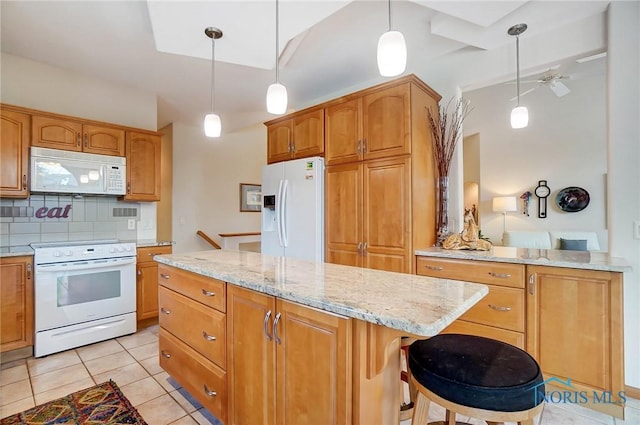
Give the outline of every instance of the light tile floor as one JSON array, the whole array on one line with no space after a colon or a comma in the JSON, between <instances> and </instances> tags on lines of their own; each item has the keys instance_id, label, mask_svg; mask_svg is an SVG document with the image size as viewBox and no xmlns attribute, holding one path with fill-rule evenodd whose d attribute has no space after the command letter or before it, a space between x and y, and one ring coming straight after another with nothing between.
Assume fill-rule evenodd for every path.
<instances>
[{"instance_id":1,"label":"light tile floor","mask_svg":"<svg viewBox=\"0 0 640 425\"><path fill-rule=\"evenodd\" d=\"M149 425L209 425L220 423L161 369L158 363L158 326L152 326L131 335L55 354L38 359L32 358L16 361L2 365L0 371L0 417L5 417L32 407L108 380L113 379ZM640 400L628 399L625 421L576 405L566 404L547 404L536 425L640 425ZM444 419L444 408L432 404L430 411L430 421L439 421ZM475 419L458 416L457 420L477 425L484 423ZM410 420L404 421L400 425L410 425Z\"/></svg>"}]
</instances>

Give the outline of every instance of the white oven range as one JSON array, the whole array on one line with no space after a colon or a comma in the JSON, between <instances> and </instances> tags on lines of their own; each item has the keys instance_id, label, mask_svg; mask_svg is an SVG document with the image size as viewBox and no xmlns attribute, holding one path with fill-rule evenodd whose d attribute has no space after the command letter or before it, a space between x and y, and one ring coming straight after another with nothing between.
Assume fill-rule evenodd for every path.
<instances>
[{"instance_id":1,"label":"white oven range","mask_svg":"<svg viewBox=\"0 0 640 425\"><path fill-rule=\"evenodd\" d=\"M91 241L31 244L34 250L35 292L35 333L34 356L39 357L76 347L136 332L136 243L125 243L114 240Z\"/></svg>"}]
</instances>

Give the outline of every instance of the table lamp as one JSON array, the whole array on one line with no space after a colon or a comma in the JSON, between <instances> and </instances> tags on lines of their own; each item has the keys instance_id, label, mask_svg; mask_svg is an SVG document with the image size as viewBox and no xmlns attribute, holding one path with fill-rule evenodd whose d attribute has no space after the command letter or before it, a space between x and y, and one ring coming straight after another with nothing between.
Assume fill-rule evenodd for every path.
<instances>
[{"instance_id":1,"label":"table lamp","mask_svg":"<svg viewBox=\"0 0 640 425\"><path fill-rule=\"evenodd\" d=\"M503 214L503 235L506 230L506 218L507 212L517 211L517 201L515 196L506 196L504 197L494 197L493 200L493 208L492 208L494 212L499 212Z\"/></svg>"}]
</instances>

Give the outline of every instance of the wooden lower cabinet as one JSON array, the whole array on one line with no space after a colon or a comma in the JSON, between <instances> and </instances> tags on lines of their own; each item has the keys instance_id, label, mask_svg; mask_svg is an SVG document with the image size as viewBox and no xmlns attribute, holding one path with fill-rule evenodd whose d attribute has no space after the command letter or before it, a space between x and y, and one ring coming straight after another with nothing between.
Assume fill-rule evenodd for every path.
<instances>
[{"instance_id":1,"label":"wooden lower cabinet","mask_svg":"<svg viewBox=\"0 0 640 425\"><path fill-rule=\"evenodd\" d=\"M538 361L546 378L555 377L565 381L570 378L572 389L585 392L591 397L594 392L611 391L614 403L618 398L619 392L624 390L622 273L537 266L527 266L529 278L527 293L527 349ZM622 405L610 403L594 403L590 407L621 418L624 411Z\"/></svg>"},{"instance_id":2,"label":"wooden lower cabinet","mask_svg":"<svg viewBox=\"0 0 640 425\"><path fill-rule=\"evenodd\" d=\"M229 424L239 425L302 424L351 424L351 320L253 291L229 285L227 296L227 309L228 321L227 344L228 350Z\"/></svg>"},{"instance_id":3,"label":"wooden lower cabinet","mask_svg":"<svg viewBox=\"0 0 640 425\"><path fill-rule=\"evenodd\" d=\"M136 282L137 287L136 292L136 312L137 320L139 321L158 317L158 263L152 259L156 255L170 254L172 251L172 246L155 246L151 247L137 247Z\"/></svg>"},{"instance_id":4,"label":"wooden lower cabinet","mask_svg":"<svg viewBox=\"0 0 640 425\"><path fill-rule=\"evenodd\" d=\"M0 260L0 353L33 345L34 331L34 307L33 256L18 256L1 258Z\"/></svg>"}]
</instances>

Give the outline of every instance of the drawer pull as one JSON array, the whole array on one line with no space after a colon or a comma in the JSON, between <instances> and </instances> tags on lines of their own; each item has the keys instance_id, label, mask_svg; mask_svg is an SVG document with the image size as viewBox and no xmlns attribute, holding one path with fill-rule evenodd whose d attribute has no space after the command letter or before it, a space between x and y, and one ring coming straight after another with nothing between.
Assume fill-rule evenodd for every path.
<instances>
[{"instance_id":1,"label":"drawer pull","mask_svg":"<svg viewBox=\"0 0 640 425\"><path fill-rule=\"evenodd\" d=\"M166 274L160 274L160 278L161 277L165 279L169 279L170 277L170 275Z\"/></svg>"},{"instance_id":2,"label":"drawer pull","mask_svg":"<svg viewBox=\"0 0 640 425\"><path fill-rule=\"evenodd\" d=\"M216 339L216 337L207 334L206 331L203 331L202 334L204 338L208 341L215 341Z\"/></svg>"},{"instance_id":3,"label":"drawer pull","mask_svg":"<svg viewBox=\"0 0 640 425\"><path fill-rule=\"evenodd\" d=\"M148 256L151 256L162 255L162 253L148 253Z\"/></svg>"},{"instance_id":4,"label":"drawer pull","mask_svg":"<svg viewBox=\"0 0 640 425\"><path fill-rule=\"evenodd\" d=\"M493 277L500 278L508 278L512 277L512 275L507 273L501 273L489 272L488 274Z\"/></svg>"},{"instance_id":5,"label":"drawer pull","mask_svg":"<svg viewBox=\"0 0 640 425\"><path fill-rule=\"evenodd\" d=\"M163 350L162 349L161 354L162 356L168 359L171 358L171 354Z\"/></svg>"},{"instance_id":6,"label":"drawer pull","mask_svg":"<svg viewBox=\"0 0 640 425\"><path fill-rule=\"evenodd\" d=\"M444 268L440 266L436 266L426 265L424 267L429 270L437 271L441 271L445 269Z\"/></svg>"},{"instance_id":7,"label":"drawer pull","mask_svg":"<svg viewBox=\"0 0 640 425\"><path fill-rule=\"evenodd\" d=\"M204 289L202 289L202 294L205 296L210 297L215 296L215 292L208 291Z\"/></svg>"},{"instance_id":8,"label":"drawer pull","mask_svg":"<svg viewBox=\"0 0 640 425\"><path fill-rule=\"evenodd\" d=\"M171 311L166 309L162 307L161 307L160 311L164 314L168 315L171 314Z\"/></svg>"},{"instance_id":9,"label":"drawer pull","mask_svg":"<svg viewBox=\"0 0 640 425\"><path fill-rule=\"evenodd\" d=\"M505 306L497 306L490 304L488 304L488 307L497 311L506 312L511 311L512 309L511 307Z\"/></svg>"},{"instance_id":10,"label":"drawer pull","mask_svg":"<svg viewBox=\"0 0 640 425\"><path fill-rule=\"evenodd\" d=\"M263 325L263 329L265 336L268 341L270 341L272 340L272 336L269 334L268 329L268 324L270 317L272 313L270 309L265 315Z\"/></svg>"},{"instance_id":11,"label":"drawer pull","mask_svg":"<svg viewBox=\"0 0 640 425\"><path fill-rule=\"evenodd\" d=\"M206 384L203 385L204 393L209 397L214 397L218 394L217 393L216 391L210 391L206 385Z\"/></svg>"},{"instance_id":12,"label":"drawer pull","mask_svg":"<svg viewBox=\"0 0 640 425\"><path fill-rule=\"evenodd\" d=\"M277 326L279 321L281 317L281 312L277 313L274 319L273 326L273 334L276 344L281 344L281 341L277 333Z\"/></svg>"}]
</instances>

